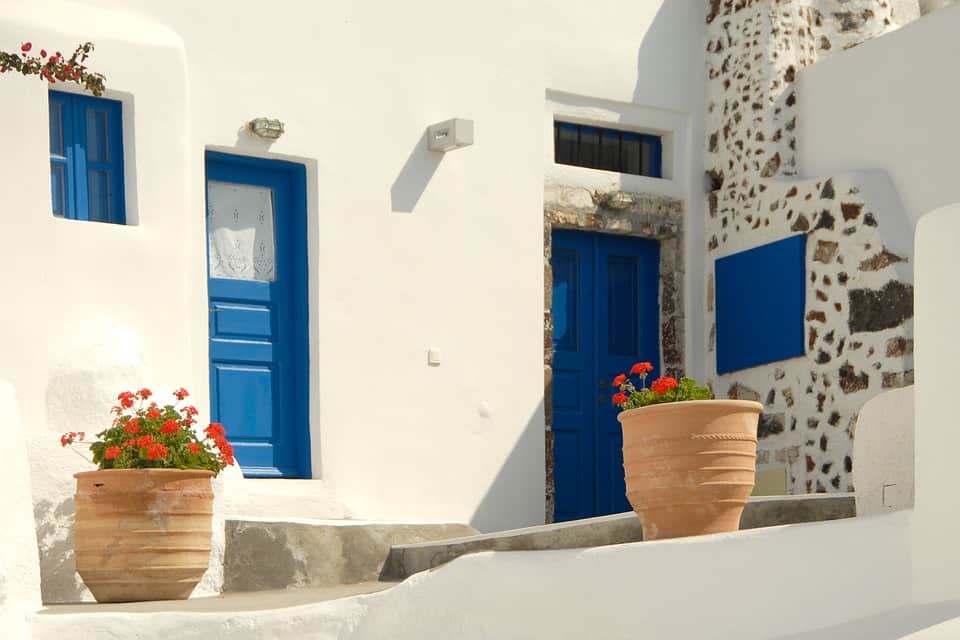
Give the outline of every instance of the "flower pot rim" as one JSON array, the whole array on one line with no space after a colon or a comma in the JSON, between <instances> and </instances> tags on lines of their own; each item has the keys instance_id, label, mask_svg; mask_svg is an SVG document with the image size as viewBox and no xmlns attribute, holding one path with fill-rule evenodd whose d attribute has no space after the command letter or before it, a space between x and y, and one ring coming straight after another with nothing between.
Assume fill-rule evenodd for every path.
<instances>
[{"instance_id":1,"label":"flower pot rim","mask_svg":"<svg viewBox=\"0 0 960 640\"><path fill-rule=\"evenodd\" d=\"M215 476L212 471L205 469L184 469L162 468L144 468L142 469L101 469L79 472L73 474L73 478L80 479L100 475L104 475L129 474L138 473L142 475L159 475L168 474L199 478L207 477L211 478Z\"/></svg>"},{"instance_id":2,"label":"flower pot rim","mask_svg":"<svg viewBox=\"0 0 960 640\"><path fill-rule=\"evenodd\" d=\"M680 409L687 407L691 408L709 406L723 406L745 410L752 410L758 413L763 413L764 405L756 401L736 399L711 399L709 400L696 400L676 402L670 402L629 409L620 412L617 417L622 422L622 417L634 415L643 412L648 415L659 412L667 412Z\"/></svg>"}]
</instances>

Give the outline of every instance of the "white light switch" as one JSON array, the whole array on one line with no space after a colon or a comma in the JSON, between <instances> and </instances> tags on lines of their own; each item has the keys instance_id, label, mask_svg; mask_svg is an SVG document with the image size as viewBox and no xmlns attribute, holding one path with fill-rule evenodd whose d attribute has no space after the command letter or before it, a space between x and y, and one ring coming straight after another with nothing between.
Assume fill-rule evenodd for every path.
<instances>
[{"instance_id":1,"label":"white light switch","mask_svg":"<svg viewBox=\"0 0 960 640\"><path fill-rule=\"evenodd\" d=\"M432 348L428 350L428 364L432 366L439 366L441 362L441 354L440 350Z\"/></svg>"}]
</instances>

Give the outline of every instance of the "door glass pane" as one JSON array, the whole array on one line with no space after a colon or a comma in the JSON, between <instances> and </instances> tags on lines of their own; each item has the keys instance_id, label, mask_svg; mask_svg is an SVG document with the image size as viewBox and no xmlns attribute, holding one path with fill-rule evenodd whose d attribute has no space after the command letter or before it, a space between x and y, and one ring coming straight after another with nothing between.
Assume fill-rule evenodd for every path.
<instances>
[{"instance_id":1,"label":"door glass pane","mask_svg":"<svg viewBox=\"0 0 960 640\"><path fill-rule=\"evenodd\" d=\"M624 133L622 137L621 162L621 172L629 174L637 175L641 174L641 161L640 136L637 134Z\"/></svg>"},{"instance_id":2,"label":"door glass pane","mask_svg":"<svg viewBox=\"0 0 960 640\"><path fill-rule=\"evenodd\" d=\"M222 278L267 281L276 280L275 263L274 207L272 189L264 187L215 181L209 181L207 186L208 200L208 228L209 274L211 278Z\"/></svg>"},{"instance_id":3,"label":"door glass pane","mask_svg":"<svg viewBox=\"0 0 960 640\"><path fill-rule=\"evenodd\" d=\"M605 170L618 171L620 167L620 137L619 132L612 130L603 130L601 136L600 161L600 168Z\"/></svg>"},{"instance_id":4,"label":"door glass pane","mask_svg":"<svg viewBox=\"0 0 960 640\"><path fill-rule=\"evenodd\" d=\"M579 155L577 165L590 168L600 168L600 130L593 127L580 127L580 136Z\"/></svg>"},{"instance_id":5,"label":"door glass pane","mask_svg":"<svg viewBox=\"0 0 960 640\"><path fill-rule=\"evenodd\" d=\"M577 159L578 126L564 123L555 123L555 162L563 164L575 164Z\"/></svg>"}]
</instances>

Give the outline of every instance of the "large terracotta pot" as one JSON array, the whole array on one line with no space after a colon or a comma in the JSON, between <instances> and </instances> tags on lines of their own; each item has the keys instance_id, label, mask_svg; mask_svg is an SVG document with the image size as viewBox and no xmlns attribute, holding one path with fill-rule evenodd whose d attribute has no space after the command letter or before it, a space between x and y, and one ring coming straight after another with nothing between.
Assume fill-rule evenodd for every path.
<instances>
[{"instance_id":1,"label":"large terracotta pot","mask_svg":"<svg viewBox=\"0 0 960 640\"><path fill-rule=\"evenodd\" d=\"M621 412L618 418L622 425L624 463L627 497L640 519L645 540L651 540L732 531L737 531L744 506L754 487L758 420L763 407L760 403L741 400L705 400L659 404Z\"/></svg>"},{"instance_id":2,"label":"large terracotta pot","mask_svg":"<svg viewBox=\"0 0 960 640\"><path fill-rule=\"evenodd\" d=\"M95 470L77 473L75 548L76 569L98 602L187 599L208 567L211 539L212 503L211 472L206 470L148 469Z\"/></svg>"}]
</instances>

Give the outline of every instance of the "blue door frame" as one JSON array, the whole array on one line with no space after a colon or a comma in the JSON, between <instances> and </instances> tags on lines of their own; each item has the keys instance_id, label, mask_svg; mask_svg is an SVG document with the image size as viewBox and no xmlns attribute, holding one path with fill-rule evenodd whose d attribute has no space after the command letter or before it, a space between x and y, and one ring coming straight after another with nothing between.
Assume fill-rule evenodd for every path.
<instances>
[{"instance_id":1,"label":"blue door frame","mask_svg":"<svg viewBox=\"0 0 960 640\"><path fill-rule=\"evenodd\" d=\"M622 455L622 431L616 418L618 411L612 404L610 381L619 373L626 373L636 361L649 361L655 366L652 376L659 376L659 243L652 240L567 230L554 230L552 240L554 351L553 374L553 411L555 522L630 511L625 495Z\"/></svg>"},{"instance_id":2,"label":"blue door frame","mask_svg":"<svg viewBox=\"0 0 960 640\"><path fill-rule=\"evenodd\" d=\"M269 189L273 208L275 250L273 280L208 276L211 420L223 423L245 477L310 478L311 466L308 407L309 397L306 176L305 166L289 162L253 158L208 151L206 155L208 226L210 218L209 183L229 183L232 187Z\"/></svg>"}]
</instances>

